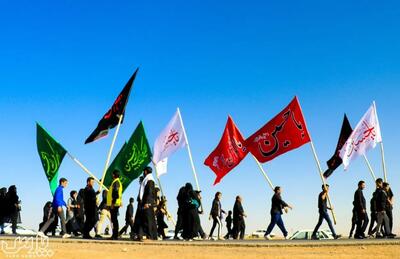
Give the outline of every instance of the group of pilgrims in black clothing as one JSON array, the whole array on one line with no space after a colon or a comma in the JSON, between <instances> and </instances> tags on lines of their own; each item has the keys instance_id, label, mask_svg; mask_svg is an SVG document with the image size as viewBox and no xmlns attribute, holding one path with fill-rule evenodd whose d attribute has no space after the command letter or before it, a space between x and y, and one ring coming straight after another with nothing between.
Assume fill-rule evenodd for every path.
<instances>
[{"instance_id":1,"label":"group of pilgrims in black clothing","mask_svg":"<svg viewBox=\"0 0 400 259\"><path fill-rule=\"evenodd\" d=\"M21 202L17 194L17 189L15 185L11 185L8 189L4 187L0 189L0 234L5 234L4 227L4 223L11 223L12 234L17 234L17 224L21 222L20 214L21 206Z\"/></svg>"},{"instance_id":2,"label":"group of pilgrims in black clothing","mask_svg":"<svg viewBox=\"0 0 400 259\"><path fill-rule=\"evenodd\" d=\"M39 226L39 235L55 234L59 220L61 224L61 236L66 239L72 235L79 236L83 234L83 238L92 239L90 232L94 230L96 238L103 238L100 234L104 223L107 218L111 221L111 226L106 228L106 233L112 229L111 239L116 240L130 228L130 239L138 241L168 239L165 232L168 227L165 221L165 217L173 221L167 209L167 200L161 193L152 176L152 171L151 167L146 167L139 181L140 186L137 201L136 214L134 207L134 198L130 198L125 212L125 224L120 230L118 222L119 209L122 205L122 184L120 180L118 171L113 171L113 181L107 192L103 189L101 202L98 206L97 197L100 192L94 190L94 178L90 177L87 180L87 186L79 191L71 191L67 204L63 199L63 190L67 185L68 181L64 178L60 179L58 187L55 191L52 202L47 202L43 209L43 221ZM213 222L209 235L204 232L200 220L200 214L204 213L202 202L201 191L195 190L189 182L179 189L177 197L178 207L174 239L182 239L186 240L205 239L217 240L228 239L244 239L245 233L245 220L247 216L243 209L241 196L237 196L232 211L226 212L221 205L222 192L216 193L212 203L209 219ZM397 235L392 233L393 227L393 193L388 183L379 178L376 182L376 188L370 201L370 220L367 213L366 200L363 193L365 186L365 181L360 181L354 194L352 224L349 237L359 239L370 237L383 238L393 238ZM8 188L0 188L0 232L4 235L4 223L12 222L12 232L16 234L17 223L20 223L20 213L21 207L16 187L13 185ZM274 190L274 194L271 200L271 220L265 234L265 239L272 239L271 233L276 224L279 227L285 238L288 238L288 232L285 227L281 215L293 207L281 199L282 188L278 186ZM322 192L318 195L318 203L319 219L312 235L312 239L319 239L319 228L325 219L335 239L342 237L336 234L328 212L331 208L327 204L329 185L325 184L322 188ZM225 216L227 231L226 235L222 238L222 220ZM213 237L215 230L218 237ZM67 209L65 214L63 207ZM369 223L369 229L365 235Z\"/></svg>"}]
</instances>

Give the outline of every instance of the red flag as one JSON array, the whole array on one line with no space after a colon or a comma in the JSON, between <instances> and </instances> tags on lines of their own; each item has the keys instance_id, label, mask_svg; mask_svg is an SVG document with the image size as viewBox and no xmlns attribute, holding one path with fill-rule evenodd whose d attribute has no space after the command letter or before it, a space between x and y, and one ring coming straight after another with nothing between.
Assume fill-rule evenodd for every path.
<instances>
[{"instance_id":1,"label":"red flag","mask_svg":"<svg viewBox=\"0 0 400 259\"><path fill-rule=\"evenodd\" d=\"M220 141L218 145L214 150L207 158L204 163L205 165L209 166L211 170L213 170L217 177L214 183L214 185L220 182L222 178L241 162L243 158L247 155L248 151L244 144L245 140L239 130L234 123L231 117L229 116L224 132Z\"/></svg>"},{"instance_id":2,"label":"red flag","mask_svg":"<svg viewBox=\"0 0 400 259\"><path fill-rule=\"evenodd\" d=\"M295 97L285 109L284 109L270 121L246 140L245 144L251 153L256 157L258 161L263 163L271 160L280 155L297 148L309 142L310 142L310 137L306 127L305 121L297 97Z\"/></svg>"}]
</instances>

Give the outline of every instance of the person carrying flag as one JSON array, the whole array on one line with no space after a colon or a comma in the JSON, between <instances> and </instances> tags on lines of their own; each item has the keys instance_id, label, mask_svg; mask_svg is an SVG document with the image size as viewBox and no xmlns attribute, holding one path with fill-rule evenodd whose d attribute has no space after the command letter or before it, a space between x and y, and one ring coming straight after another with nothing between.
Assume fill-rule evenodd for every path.
<instances>
[{"instance_id":1,"label":"person carrying flag","mask_svg":"<svg viewBox=\"0 0 400 259\"><path fill-rule=\"evenodd\" d=\"M318 222L313 232L312 237L313 241L318 239L317 234L317 232L323 221L325 219L333 235L334 239L337 239L341 237L340 235L337 235L335 231L328 213L328 210L332 210L332 208L329 208L327 204L327 199L329 188L329 184L324 184L326 185L322 185L322 191L319 195L318 198L319 218Z\"/></svg>"}]
</instances>

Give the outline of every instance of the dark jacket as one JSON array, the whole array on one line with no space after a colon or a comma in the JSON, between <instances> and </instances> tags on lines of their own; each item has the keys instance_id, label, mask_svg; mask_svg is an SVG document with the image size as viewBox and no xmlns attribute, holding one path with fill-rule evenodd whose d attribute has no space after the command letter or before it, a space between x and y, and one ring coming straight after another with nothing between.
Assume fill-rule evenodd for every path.
<instances>
[{"instance_id":1,"label":"dark jacket","mask_svg":"<svg viewBox=\"0 0 400 259\"><path fill-rule=\"evenodd\" d=\"M186 189L184 185L183 187L181 187L178 193L177 198L178 206L179 208L183 208L183 205L184 207L186 201L185 200L185 195Z\"/></svg>"},{"instance_id":2,"label":"dark jacket","mask_svg":"<svg viewBox=\"0 0 400 259\"><path fill-rule=\"evenodd\" d=\"M376 211L376 201L375 203L376 197L376 191L375 191L372 196L372 197L370 201L370 209L371 213L375 213Z\"/></svg>"},{"instance_id":3,"label":"dark jacket","mask_svg":"<svg viewBox=\"0 0 400 259\"><path fill-rule=\"evenodd\" d=\"M83 199L85 211L85 214L93 214L97 211L96 202L96 193L93 188L93 187L86 186L84 190L84 195Z\"/></svg>"},{"instance_id":4,"label":"dark jacket","mask_svg":"<svg viewBox=\"0 0 400 259\"><path fill-rule=\"evenodd\" d=\"M377 212L386 211L387 199L387 195L385 191L383 189L379 188L376 191L376 198L375 202L376 206L376 210Z\"/></svg>"},{"instance_id":5,"label":"dark jacket","mask_svg":"<svg viewBox=\"0 0 400 259\"><path fill-rule=\"evenodd\" d=\"M288 204L282 200L281 195L275 193L272 198L271 210L271 214L280 213L280 214L284 213L282 211L283 208L288 206Z\"/></svg>"},{"instance_id":6,"label":"dark jacket","mask_svg":"<svg viewBox=\"0 0 400 259\"><path fill-rule=\"evenodd\" d=\"M134 210L133 205L134 204L130 203L129 204L127 207L125 217L125 221L128 222L132 221L132 219L134 216Z\"/></svg>"},{"instance_id":7,"label":"dark jacket","mask_svg":"<svg viewBox=\"0 0 400 259\"><path fill-rule=\"evenodd\" d=\"M357 189L354 194L354 199L353 203L354 209L356 212L361 212L362 210L366 210L366 202L365 198L361 189Z\"/></svg>"},{"instance_id":8,"label":"dark jacket","mask_svg":"<svg viewBox=\"0 0 400 259\"><path fill-rule=\"evenodd\" d=\"M155 185L154 181L150 180L151 181L148 181L145 187L142 200L141 203L142 205L149 204L152 206L156 206L156 200Z\"/></svg>"},{"instance_id":9,"label":"dark jacket","mask_svg":"<svg viewBox=\"0 0 400 259\"><path fill-rule=\"evenodd\" d=\"M99 212L100 211L104 209L106 209L107 194L107 190L103 190L102 193L102 200L99 205L98 208Z\"/></svg>"},{"instance_id":10,"label":"dark jacket","mask_svg":"<svg viewBox=\"0 0 400 259\"><path fill-rule=\"evenodd\" d=\"M218 199L214 199L212 205L211 212L210 210L210 215L213 217L221 217L221 214L222 210L220 201Z\"/></svg>"},{"instance_id":11,"label":"dark jacket","mask_svg":"<svg viewBox=\"0 0 400 259\"><path fill-rule=\"evenodd\" d=\"M238 222L244 219L244 211L241 203L242 202L236 201L234 205L233 212L233 222Z\"/></svg>"}]
</instances>

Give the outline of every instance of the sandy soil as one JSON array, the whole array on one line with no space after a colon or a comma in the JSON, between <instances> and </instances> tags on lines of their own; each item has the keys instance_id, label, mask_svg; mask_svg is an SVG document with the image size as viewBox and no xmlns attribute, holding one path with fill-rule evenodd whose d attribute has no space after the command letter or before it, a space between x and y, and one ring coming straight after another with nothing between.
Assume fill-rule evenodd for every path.
<instances>
[{"instance_id":1,"label":"sandy soil","mask_svg":"<svg viewBox=\"0 0 400 259\"><path fill-rule=\"evenodd\" d=\"M118 244L84 243L70 243L50 242L49 247L54 253L53 258L74 259L93 258L97 259L102 258L108 258L112 259L121 258L142 258L173 259L188 258L192 259L203 258L236 258L240 259L251 258L344 258L400 258L400 245L370 245L311 247L243 247L227 246L223 247L207 246L191 246L169 245L154 245L148 244L144 245ZM9 258L4 253L0 253L0 258ZM19 258L28 258L21 253Z\"/></svg>"}]
</instances>

